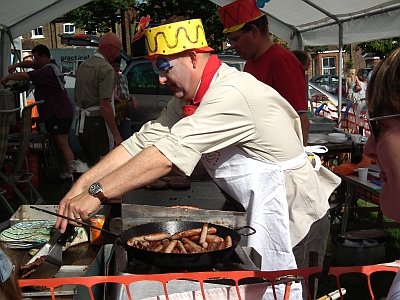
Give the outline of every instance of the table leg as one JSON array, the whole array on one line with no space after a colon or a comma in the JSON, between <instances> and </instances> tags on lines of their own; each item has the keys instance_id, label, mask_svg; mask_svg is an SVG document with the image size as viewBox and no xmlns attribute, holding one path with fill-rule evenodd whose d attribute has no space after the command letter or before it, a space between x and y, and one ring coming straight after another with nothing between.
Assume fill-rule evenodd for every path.
<instances>
[{"instance_id":1,"label":"table leg","mask_svg":"<svg viewBox=\"0 0 400 300\"><path fill-rule=\"evenodd\" d=\"M347 232L346 231L346 230L348 219L350 213L352 202L352 200L354 196L354 186L348 182L346 182L347 187L346 190L345 198L344 211L342 222L341 233Z\"/></svg>"}]
</instances>

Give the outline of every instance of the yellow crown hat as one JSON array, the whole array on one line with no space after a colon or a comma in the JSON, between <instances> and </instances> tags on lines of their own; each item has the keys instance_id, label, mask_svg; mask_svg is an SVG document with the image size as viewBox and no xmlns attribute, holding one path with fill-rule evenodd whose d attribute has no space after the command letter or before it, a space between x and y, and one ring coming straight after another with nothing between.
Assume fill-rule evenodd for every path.
<instances>
[{"instance_id":1,"label":"yellow crown hat","mask_svg":"<svg viewBox=\"0 0 400 300\"><path fill-rule=\"evenodd\" d=\"M171 55L190 50L194 50L198 52L210 52L214 51L212 48L208 47L203 26L200 19L192 19L163 25L149 28L145 31L145 38L148 55L146 58L150 59L154 59L159 55Z\"/></svg>"}]
</instances>

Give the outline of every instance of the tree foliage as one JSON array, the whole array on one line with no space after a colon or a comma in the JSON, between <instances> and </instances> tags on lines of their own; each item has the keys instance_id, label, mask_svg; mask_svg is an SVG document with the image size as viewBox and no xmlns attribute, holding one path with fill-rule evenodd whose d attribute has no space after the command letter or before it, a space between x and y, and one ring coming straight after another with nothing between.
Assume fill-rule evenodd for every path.
<instances>
[{"instance_id":1,"label":"tree foliage","mask_svg":"<svg viewBox=\"0 0 400 300\"><path fill-rule=\"evenodd\" d=\"M149 0L145 3L138 4L137 13L139 18L148 14L151 16L151 24L159 24L163 21L174 15L178 16L182 16L188 19L201 19L204 27L207 41L210 47L217 51L221 51L224 37L223 32L223 26L218 13L218 8L219 6L210 1L200 0L194 0L190 1L184 0L167 0L161 1L153 0Z\"/></svg>"},{"instance_id":2,"label":"tree foliage","mask_svg":"<svg viewBox=\"0 0 400 300\"><path fill-rule=\"evenodd\" d=\"M91 32L98 32L103 33L111 30L115 33L115 24L121 24L121 18L119 12L123 13L131 8L135 9L137 13L138 22L141 16L150 15L152 24L159 24L171 16L182 16L188 19L193 19L200 18L203 23L208 44L217 51L221 51L224 37L223 32L223 26L218 14L218 6L211 1L199 0L194 0L190 1L184 0L163 0L165 1L152 0L139 4L134 0L92 0L92 1L66 14L64 17L75 24L76 27Z\"/></svg>"},{"instance_id":3,"label":"tree foliage","mask_svg":"<svg viewBox=\"0 0 400 300\"><path fill-rule=\"evenodd\" d=\"M390 52L399 47L400 47L400 37L396 37L398 38L393 38L382 40L378 40L367 42L362 43L358 43L355 48L356 50L361 49L363 54L371 53L382 58L386 57Z\"/></svg>"},{"instance_id":4,"label":"tree foliage","mask_svg":"<svg viewBox=\"0 0 400 300\"><path fill-rule=\"evenodd\" d=\"M109 32L110 30L115 32L115 24L121 24L121 18L118 12L125 11L132 5L134 5L135 1L131 1L132 3L128 1L122 0L93 0L88 3L72 11L67 13L64 17L75 24L76 27L85 30L89 32L97 32L102 33Z\"/></svg>"}]
</instances>

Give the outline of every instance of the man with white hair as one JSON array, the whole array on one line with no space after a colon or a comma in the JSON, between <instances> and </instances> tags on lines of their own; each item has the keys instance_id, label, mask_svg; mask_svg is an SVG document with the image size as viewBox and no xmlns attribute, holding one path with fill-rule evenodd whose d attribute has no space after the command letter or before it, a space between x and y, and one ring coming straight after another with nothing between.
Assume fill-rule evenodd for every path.
<instances>
[{"instance_id":1,"label":"man with white hair","mask_svg":"<svg viewBox=\"0 0 400 300\"><path fill-rule=\"evenodd\" d=\"M116 76L111 64L119 55L122 44L121 39L115 34L110 32L103 35L100 39L97 52L91 57L80 64L77 71L74 95L78 110L76 131L80 145L90 165L94 165L103 157L122 142L122 138L118 130L114 116L113 101L113 93L116 82Z\"/></svg>"}]
</instances>

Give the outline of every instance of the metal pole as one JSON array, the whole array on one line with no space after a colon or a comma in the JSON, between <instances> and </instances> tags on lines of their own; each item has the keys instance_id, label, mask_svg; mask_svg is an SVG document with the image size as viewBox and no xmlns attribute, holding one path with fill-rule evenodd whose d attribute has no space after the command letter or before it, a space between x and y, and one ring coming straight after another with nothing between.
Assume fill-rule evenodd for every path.
<instances>
[{"instance_id":1,"label":"metal pole","mask_svg":"<svg viewBox=\"0 0 400 300\"><path fill-rule=\"evenodd\" d=\"M339 80L338 103L338 128L340 129L341 118L342 104L342 89L343 83L342 85L343 59L343 55L342 57L343 49L343 27L342 23L338 23L339 29L339 75L338 73Z\"/></svg>"}]
</instances>

